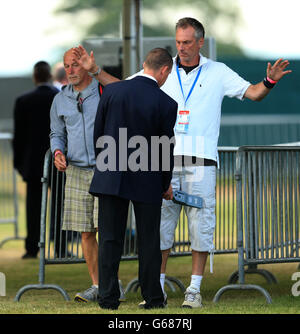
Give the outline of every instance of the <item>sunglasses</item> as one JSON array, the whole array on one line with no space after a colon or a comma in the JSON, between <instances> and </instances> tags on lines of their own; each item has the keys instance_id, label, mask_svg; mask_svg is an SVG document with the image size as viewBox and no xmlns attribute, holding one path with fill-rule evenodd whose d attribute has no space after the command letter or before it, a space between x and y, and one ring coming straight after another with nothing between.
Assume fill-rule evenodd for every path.
<instances>
[{"instance_id":1,"label":"sunglasses","mask_svg":"<svg viewBox=\"0 0 300 334\"><path fill-rule=\"evenodd\" d=\"M78 112L82 113L83 111L82 107L82 103L78 101L77 104L77 108Z\"/></svg>"},{"instance_id":2,"label":"sunglasses","mask_svg":"<svg viewBox=\"0 0 300 334\"><path fill-rule=\"evenodd\" d=\"M77 108L78 112L82 113L83 111L82 107L83 101L83 99L78 96L77 101Z\"/></svg>"}]
</instances>

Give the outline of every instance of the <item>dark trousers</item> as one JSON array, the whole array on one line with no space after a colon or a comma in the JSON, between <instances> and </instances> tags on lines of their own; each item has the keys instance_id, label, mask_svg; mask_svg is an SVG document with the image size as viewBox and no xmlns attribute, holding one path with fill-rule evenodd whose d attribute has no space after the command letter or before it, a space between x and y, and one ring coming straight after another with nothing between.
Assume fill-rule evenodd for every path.
<instances>
[{"instance_id":1,"label":"dark trousers","mask_svg":"<svg viewBox=\"0 0 300 334\"><path fill-rule=\"evenodd\" d=\"M99 220L98 224L99 238L99 307L116 309L119 305L119 292L118 275L119 265L123 249L128 212L129 200L114 196L106 195L100 195L99 200ZM138 277L142 295L146 303L145 308L160 307L162 306L164 299L160 283L160 270L161 262L160 239L160 228L161 204L149 204L132 201L134 209L136 222L138 247L139 270Z\"/></svg>"},{"instance_id":2,"label":"dark trousers","mask_svg":"<svg viewBox=\"0 0 300 334\"><path fill-rule=\"evenodd\" d=\"M38 244L40 237L40 228L41 206L42 184L40 180L27 181L26 205L26 215L27 231L27 235L25 241L25 246L26 252L33 256L37 255L39 248Z\"/></svg>"},{"instance_id":3,"label":"dark trousers","mask_svg":"<svg viewBox=\"0 0 300 334\"><path fill-rule=\"evenodd\" d=\"M51 205L50 228L50 240L54 241L54 245L55 251L57 257L65 257L67 253L66 231L61 230L62 221L63 213L64 191L65 181L65 175L63 172L59 172L52 163L49 175L50 175L50 180L49 184L51 189L51 196L50 200Z\"/></svg>"},{"instance_id":4,"label":"dark trousers","mask_svg":"<svg viewBox=\"0 0 300 334\"><path fill-rule=\"evenodd\" d=\"M26 205L26 213L27 235L25 241L25 246L26 252L33 256L37 255L39 249L41 213L42 189L43 185L40 178L28 181L27 182ZM51 227L51 231L50 236L51 240L55 240L55 247L56 255L64 257L66 253L65 249L66 247L66 232L61 230L62 205L63 201L63 191L64 187L63 182L63 173L59 172L55 168L53 172L50 173L50 180L49 185L51 189L51 217L50 221Z\"/></svg>"}]
</instances>

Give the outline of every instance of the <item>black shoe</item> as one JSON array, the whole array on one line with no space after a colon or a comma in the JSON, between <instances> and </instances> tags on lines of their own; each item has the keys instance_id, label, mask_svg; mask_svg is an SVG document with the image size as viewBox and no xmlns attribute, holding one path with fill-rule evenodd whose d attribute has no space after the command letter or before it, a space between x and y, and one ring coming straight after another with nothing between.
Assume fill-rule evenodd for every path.
<instances>
[{"instance_id":1,"label":"black shoe","mask_svg":"<svg viewBox=\"0 0 300 334\"><path fill-rule=\"evenodd\" d=\"M144 301L139 304L139 308L146 309L162 308L166 308L168 307L167 300L167 295L164 291L164 302L162 304L154 305L146 305L146 302Z\"/></svg>"},{"instance_id":2,"label":"black shoe","mask_svg":"<svg viewBox=\"0 0 300 334\"><path fill-rule=\"evenodd\" d=\"M35 254L25 253L22 257L22 259L33 259L37 258L37 254Z\"/></svg>"},{"instance_id":3,"label":"black shoe","mask_svg":"<svg viewBox=\"0 0 300 334\"><path fill-rule=\"evenodd\" d=\"M167 308L167 304L163 303L162 304L154 305L146 305L145 304L144 309L156 309Z\"/></svg>"},{"instance_id":4,"label":"black shoe","mask_svg":"<svg viewBox=\"0 0 300 334\"><path fill-rule=\"evenodd\" d=\"M101 304L99 302L99 307L102 309L113 310L117 310L119 305L115 305Z\"/></svg>"}]
</instances>

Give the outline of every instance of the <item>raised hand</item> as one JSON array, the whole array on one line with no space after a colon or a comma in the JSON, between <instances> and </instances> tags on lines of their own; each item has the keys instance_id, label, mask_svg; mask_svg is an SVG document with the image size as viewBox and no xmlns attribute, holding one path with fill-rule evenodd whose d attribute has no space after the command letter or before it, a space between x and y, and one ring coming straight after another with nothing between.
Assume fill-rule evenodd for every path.
<instances>
[{"instance_id":1,"label":"raised hand","mask_svg":"<svg viewBox=\"0 0 300 334\"><path fill-rule=\"evenodd\" d=\"M270 62L269 62L267 66L267 76L271 79L275 81L279 81L281 78L287 74L293 72L290 70L285 70L289 64L289 62L288 60L284 60L281 58L277 60L272 66Z\"/></svg>"},{"instance_id":2,"label":"raised hand","mask_svg":"<svg viewBox=\"0 0 300 334\"><path fill-rule=\"evenodd\" d=\"M72 49L72 52L75 58L77 63L82 67L89 72L95 73L98 69L98 66L96 65L94 56L93 51L90 52L90 56L84 47L80 45L79 46Z\"/></svg>"}]
</instances>

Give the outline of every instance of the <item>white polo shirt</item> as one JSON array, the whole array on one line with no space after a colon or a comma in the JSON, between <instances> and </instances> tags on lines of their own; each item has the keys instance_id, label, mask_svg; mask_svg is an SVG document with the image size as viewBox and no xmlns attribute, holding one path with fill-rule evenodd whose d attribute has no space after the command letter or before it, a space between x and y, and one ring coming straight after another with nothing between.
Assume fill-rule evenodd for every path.
<instances>
[{"instance_id":1,"label":"white polo shirt","mask_svg":"<svg viewBox=\"0 0 300 334\"><path fill-rule=\"evenodd\" d=\"M201 65L202 68L199 77L190 96L185 104L178 77L176 67L176 57L173 58L173 68L165 83L161 88L166 93L178 103L178 111L183 110L188 110L190 115L188 131L185 134L176 132L176 126L175 124L176 145L174 151L174 155L180 155L195 156L218 161L218 156L217 147L220 127L221 113L221 107L224 96L235 97L242 100L247 89L251 84L239 76L238 74L222 63L213 61L200 54L200 65L187 74L183 68L178 68L185 98L187 97L194 82Z\"/></svg>"}]
</instances>

